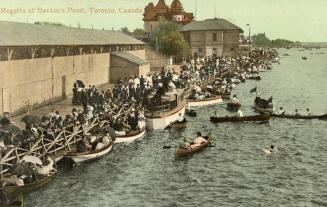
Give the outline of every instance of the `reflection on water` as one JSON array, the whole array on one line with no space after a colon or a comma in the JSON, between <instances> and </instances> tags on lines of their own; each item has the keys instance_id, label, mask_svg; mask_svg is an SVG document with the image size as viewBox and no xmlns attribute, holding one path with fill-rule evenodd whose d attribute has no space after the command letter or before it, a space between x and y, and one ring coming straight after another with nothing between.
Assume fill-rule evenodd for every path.
<instances>
[{"instance_id":1,"label":"reflection on water","mask_svg":"<svg viewBox=\"0 0 327 207\"><path fill-rule=\"evenodd\" d=\"M117 145L111 154L96 162L72 168L63 168L54 182L47 187L27 196L26 206L42 207L47 206L74 206L78 207L95 206L264 206L268 205L277 206L316 206L327 205L327 168L326 163L327 157L326 130L327 122L314 120L299 120L273 119L268 123L229 123L213 124L209 122L209 117L216 109L220 114L227 115L231 114L225 110L225 105L198 108L198 118L189 118L189 124L187 129L183 131L170 133L162 131L150 132L141 140L136 143ZM266 98L273 96L275 107L283 106L287 111L293 112L296 107L303 114L308 107L314 114L322 114L327 112L327 60L326 55L318 54L310 55L311 51L300 52L296 49L281 50L280 54L289 52L290 56L282 57L280 65L276 64L272 71L261 73L262 81L258 82L249 80L244 84L237 86L233 92L238 95L242 103L242 109L245 114L253 114L251 108L254 98L249 92L251 88L258 86L258 91L260 95ZM197 131L208 132L212 130L216 145L188 159L176 160L174 154L174 149L183 136L193 140ZM261 149L271 144L278 146L278 153L268 156L262 153ZM162 149L166 145L175 146L170 149ZM302 60L301 56L307 56L309 60Z\"/></svg>"}]
</instances>

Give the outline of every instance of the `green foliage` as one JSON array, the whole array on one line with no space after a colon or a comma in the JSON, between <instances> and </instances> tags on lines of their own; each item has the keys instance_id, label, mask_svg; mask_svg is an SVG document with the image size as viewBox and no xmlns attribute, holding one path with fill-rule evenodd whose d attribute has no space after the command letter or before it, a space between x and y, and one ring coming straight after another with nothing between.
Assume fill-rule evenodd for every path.
<instances>
[{"instance_id":1,"label":"green foliage","mask_svg":"<svg viewBox=\"0 0 327 207\"><path fill-rule=\"evenodd\" d=\"M271 43L271 41L266 37L265 33L259 33L255 35L252 38L256 46L263 47L269 47Z\"/></svg>"},{"instance_id":2,"label":"green foliage","mask_svg":"<svg viewBox=\"0 0 327 207\"><path fill-rule=\"evenodd\" d=\"M271 45L273 46L271 47L288 47L293 45L295 43L293 42L288 40L282 39L277 39L273 41L272 41Z\"/></svg>"},{"instance_id":3,"label":"green foliage","mask_svg":"<svg viewBox=\"0 0 327 207\"><path fill-rule=\"evenodd\" d=\"M122 27L121 30L122 33L129 35L131 35L131 33L127 27Z\"/></svg>"},{"instance_id":4,"label":"green foliage","mask_svg":"<svg viewBox=\"0 0 327 207\"><path fill-rule=\"evenodd\" d=\"M294 45L294 42L288 40L282 39L271 40L267 37L266 37L265 33L260 33L255 35L251 38L253 39L255 45L259 47L288 47Z\"/></svg>"},{"instance_id":5,"label":"green foliage","mask_svg":"<svg viewBox=\"0 0 327 207\"><path fill-rule=\"evenodd\" d=\"M167 56L171 56L179 58L187 57L190 53L190 48L186 41L185 40L182 34L179 32L181 25L174 23L164 23L159 26L159 27L157 32L155 33L153 38L155 43L155 38L157 38L158 48L160 52Z\"/></svg>"},{"instance_id":6,"label":"green foliage","mask_svg":"<svg viewBox=\"0 0 327 207\"><path fill-rule=\"evenodd\" d=\"M145 35L145 31L143 29L137 28L132 32L133 36L144 36Z\"/></svg>"}]
</instances>

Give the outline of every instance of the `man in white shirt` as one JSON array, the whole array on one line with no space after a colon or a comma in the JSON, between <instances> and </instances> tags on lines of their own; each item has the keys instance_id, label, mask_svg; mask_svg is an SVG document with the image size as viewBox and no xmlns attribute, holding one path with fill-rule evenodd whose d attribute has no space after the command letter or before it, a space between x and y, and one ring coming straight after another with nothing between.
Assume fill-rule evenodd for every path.
<instances>
[{"instance_id":1,"label":"man in white shirt","mask_svg":"<svg viewBox=\"0 0 327 207\"><path fill-rule=\"evenodd\" d=\"M240 117L239 118L244 116L242 111L239 109L238 110L236 116L236 117Z\"/></svg>"},{"instance_id":2,"label":"man in white shirt","mask_svg":"<svg viewBox=\"0 0 327 207\"><path fill-rule=\"evenodd\" d=\"M184 116L183 118L182 113L179 113L178 122L183 122L184 120Z\"/></svg>"},{"instance_id":3,"label":"man in white shirt","mask_svg":"<svg viewBox=\"0 0 327 207\"><path fill-rule=\"evenodd\" d=\"M277 111L277 115L284 115L285 114L285 110L284 112L283 107L280 107Z\"/></svg>"},{"instance_id":4,"label":"man in white shirt","mask_svg":"<svg viewBox=\"0 0 327 207\"><path fill-rule=\"evenodd\" d=\"M197 137L194 141L194 145L192 145L193 147L196 146L202 146L200 145L207 142L207 140L203 138L201 132L197 132Z\"/></svg>"},{"instance_id":5,"label":"man in white shirt","mask_svg":"<svg viewBox=\"0 0 327 207\"><path fill-rule=\"evenodd\" d=\"M237 95L233 95L233 97L231 101L233 104L239 104L240 102L238 98L237 99Z\"/></svg>"}]
</instances>

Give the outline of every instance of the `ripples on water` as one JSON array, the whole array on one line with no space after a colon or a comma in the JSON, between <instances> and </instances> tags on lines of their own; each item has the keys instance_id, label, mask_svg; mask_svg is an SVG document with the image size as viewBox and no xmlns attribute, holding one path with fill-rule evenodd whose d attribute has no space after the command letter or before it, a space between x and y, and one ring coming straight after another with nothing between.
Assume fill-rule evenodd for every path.
<instances>
[{"instance_id":1,"label":"ripples on water","mask_svg":"<svg viewBox=\"0 0 327 207\"><path fill-rule=\"evenodd\" d=\"M167 133L163 131L149 132L146 137L134 143L117 145L111 154L96 162L71 168L66 167L61 170L56 180L47 187L27 196L26 206L45 207L70 206L74 207L105 206L237 206L327 206L327 161L326 130L327 122L314 120L289 120L273 119L268 123L232 123L213 124L209 122L209 117L216 110L222 115L230 115L223 105L198 109L198 118L189 118L188 128L184 131ZM262 81L258 82L249 80L244 84L240 84L233 92L239 96L242 103L242 109L245 114L253 114L251 108L254 98L249 92L251 88L258 86L259 93L266 98L273 96L275 107L282 106L291 113L297 107L303 114L307 106L315 114L327 113L327 80L327 60L326 55L310 55L311 51L300 52L295 49L281 50L279 54L290 53L289 57L282 57L282 63L274 66L273 70L261 74ZM197 131L208 132L212 130L216 145L188 159L175 160L174 149L182 137L194 138ZM272 144L278 147L278 153L268 156L260 152L262 148ZM166 150L161 147L170 144L173 148ZM301 60L301 56L308 56L308 61Z\"/></svg>"}]
</instances>

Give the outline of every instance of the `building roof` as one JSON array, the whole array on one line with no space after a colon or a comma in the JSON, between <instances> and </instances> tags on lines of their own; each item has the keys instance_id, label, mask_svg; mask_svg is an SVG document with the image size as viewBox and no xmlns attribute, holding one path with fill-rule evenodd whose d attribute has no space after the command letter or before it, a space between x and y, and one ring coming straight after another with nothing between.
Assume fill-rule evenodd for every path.
<instances>
[{"instance_id":1,"label":"building roof","mask_svg":"<svg viewBox=\"0 0 327 207\"><path fill-rule=\"evenodd\" d=\"M243 32L243 30L239 27L224 19L221 19L216 18L212 19L208 19L201 21L193 21L186 25L182 27L181 31L194 31L213 30L238 30L241 32Z\"/></svg>"},{"instance_id":2,"label":"building roof","mask_svg":"<svg viewBox=\"0 0 327 207\"><path fill-rule=\"evenodd\" d=\"M66 27L67 26L42 25L23 23L0 21L0 46L36 46L67 45L71 46L72 45L141 45L146 44L119 31L98 30Z\"/></svg>"},{"instance_id":3,"label":"building roof","mask_svg":"<svg viewBox=\"0 0 327 207\"><path fill-rule=\"evenodd\" d=\"M118 51L114 52L111 52L111 54L112 54L119 57L124 59L128 61L139 65L143 65L149 63L149 61L146 61L146 60L139 57L128 52L124 51Z\"/></svg>"}]
</instances>

